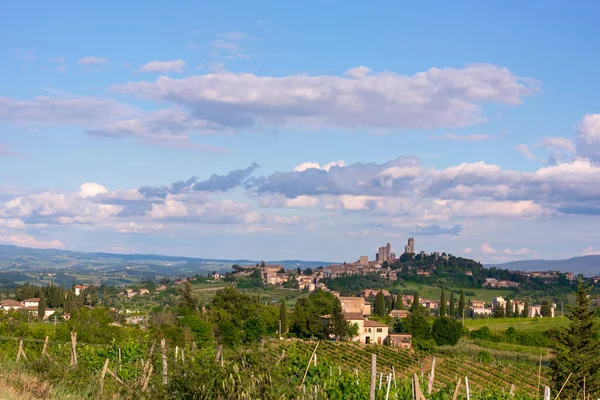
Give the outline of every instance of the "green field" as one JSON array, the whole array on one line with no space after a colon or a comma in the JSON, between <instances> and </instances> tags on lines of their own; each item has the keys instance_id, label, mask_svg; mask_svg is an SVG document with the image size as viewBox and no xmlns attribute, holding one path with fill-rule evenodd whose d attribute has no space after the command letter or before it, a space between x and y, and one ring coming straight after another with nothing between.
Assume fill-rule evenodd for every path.
<instances>
[{"instance_id":1,"label":"green field","mask_svg":"<svg viewBox=\"0 0 600 400\"><path fill-rule=\"evenodd\" d=\"M435 286L410 282L403 282L402 284L394 287L404 291L405 289L417 291L420 297L432 300L436 300L440 298L441 294L441 289L439 286ZM501 290L477 288L467 288L462 290L466 292L474 292L476 296L467 296L467 300L479 300L487 302L491 302L494 297L501 296L508 296L514 293L509 290ZM450 295L448 290L457 291L463 289L451 287L446 289L446 297L448 300ZM457 302L459 296L455 295Z\"/></svg>"},{"instance_id":2,"label":"green field","mask_svg":"<svg viewBox=\"0 0 600 400\"><path fill-rule=\"evenodd\" d=\"M569 324L569 320L565 317L564 319L560 317L552 318L492 318L488 318L465 320L465 326L470 330L478 329L484 326L488 326L492 332L502 332L511 327L513 327L519 331L523 332L546 331L552 329L564 328Z\"/></svg>"}]
</instances>

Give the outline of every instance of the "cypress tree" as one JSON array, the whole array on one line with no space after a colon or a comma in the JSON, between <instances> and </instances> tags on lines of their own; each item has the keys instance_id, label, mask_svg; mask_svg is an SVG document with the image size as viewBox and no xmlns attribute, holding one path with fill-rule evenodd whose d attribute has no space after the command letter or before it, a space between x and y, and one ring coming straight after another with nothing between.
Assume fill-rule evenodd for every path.
<instances>
[{"instance_id":1,"label":"cypress tree","mask_svg":"<svg viewBox=\"0 0 600 400\"><path fill-rule=\"evenodd\" d=\"M398 310L405 310L403 302L402 295L398 295L395 302L395 309Z\"/></svg>"},{"instance_id":2,"label":"cypress tree","mask_svg":"<svg viewBox=\"0 0 600 400\"><path fill-rule=\"evenodd\" d=\"M443 287L442 286L440 301L440 305L439 316L446 316L447 314L447 309L445 291Z\"/></svg>"},{"instance_id":3,"label":"cypress tree","mask_svg":"<svg viewBox=\"0 0 600 400\"><path fill-rule=\"evenodd\" d=\"M418 292L415 292L414 296L413 301L410 307L410 312L414 314L414 313L418 313L420 310L420 305L419 296Z\"/></svg>"},{"instance_id":4,"label":"cypress tree","mask_svg":"<svg viewBox=\"0 0 600 400\"><path fill-rule=\"evenodd\" d=\"M513 308L511 303L509 299L506 300L505 309L505 315L508 319L509 318L513 316L512 311L513 313Z\"/></svg>"},{"instance_id":5,"label":"cypress tree","mask_svg":"<svg viewBox=\"0 0 600 400\"><path fill-rule=\"evenodd\" d=\"M560 390L570 373L574 373L565 386L562 393L563 398L576 399L582 391L584 378L585 378L587 391L593 399L600 396L600 357L600 342L598 338L598 327L595 321L594 310L591 309L591 299L587 296L592 287L584 285L581 277L579 277L575 297L575 304L567 307L567 317L570 321L569 326L558 333L555 348L556 355L550 362L552 373L552 380L555 390Z\"/></svg>"},{"instance_id":6,"label":"cypress tree","mask_svg":"<svg viewBox=\"0 0 600 400\"><path fill-rule=\"evenodd\" d=\"M454 292L451 292L450 296L449 309L449 317L454 318L456 313L455 308Z\"/></svg>"},{"instance_id":7,"label":"cypress tree","mask_svg":"<svg viewBox=\"0 0 600 400\"><path fill-rule=\"evenodd\" d=\"M376 296L375 303L375 314L378 316L382 317L386 315L386 308L385 297L382 291L379 291Z\"/></svg>"},{"instance_id":8,"label":"cypress tree","mask_svg":"<svg viewBox=\"0 0 600 400\"><path fill-rule=\"evenodd\" d=\"M394 309L393 300L393 296L391 295L387 297L387 308L386 306L387 314L388 314Z\"/></svg>"},{"instance_id":9,"label":"cypress tree","mask_svg":"<svg viewBox=\"0 0 600 400\"><path fill-rule=\"evenodd\" d=\"M329 333L335 336L337 340L345 339L348 334L349 322L345 320L341 303L338 298L336 299L329 323Z\"/></svg>"},{"instance_id":10,"label":"cypress tree","mask_svg":"<svg viewBox=\"0 0 600 400\"><path fill-rule=\"evenodd\" d=\"M42 321L45 315L46 305L45 290L43 289L41 290L40 299L38 305L38 318Z\"/></svg>"},{"instance_id":11,"label":"cypress tree","mask_svg":"<svg viewBox=\"0 0 600 400\"><path fill-rule=\"evenodd\" d=\"M461 292L459 300L458 310L459 318L462 318L464 314L464 312L466 308L466 300L464 292L464 290L461 290Z\"/></svg>"},{"instance_id":12,"label":"cypress tree","mask_svg":"<svg viewBox=\"0 0 600 400\"><path fill-rule=\"evenodd\" d=\"M280 334L283 335L287 333L288 327L288 313L286 299L282 298L280 306L280 312L281 330Z\"/></svg>"},{"instance_id":13,"label":"cypress tree","mask_svg":"<svg viewBox=\"0 0 600 400\"><path fill-rule=\"evenodd\" d=\"M524 307L521 313L521 317L526 318L528 317L529 309L529 302L527 298L524 303Z\"/></svg>"}]
</instances>

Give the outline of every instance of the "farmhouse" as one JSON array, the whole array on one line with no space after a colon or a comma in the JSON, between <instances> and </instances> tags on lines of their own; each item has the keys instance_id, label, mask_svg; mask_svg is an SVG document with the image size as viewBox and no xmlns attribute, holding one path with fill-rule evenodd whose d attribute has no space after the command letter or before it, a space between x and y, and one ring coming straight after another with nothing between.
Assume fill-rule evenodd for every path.
<instances>
[{"instance_id":1,"label":"farmhouse","mask_svg":"<svg viewBox=\"0 0 600 400\"><path fill-rule=\"evenodd\" d=\"M339 297L342 307L344 313L357 314L367 316L371 315L371 305L365 301L365 299L361 297Z\"/></svg>"},{"instance_id":2,"label":"farmhouse","mask_svg":"<svg viewBox=\"0 0 600 400\"><path fill-rule=\"evenodd\" d=\"M389 334L389 346L404 349L410 349L412 346L412 335L410 334L404 334L393 333Z\"/></svg>"},{"instance_id":3,"label":"farmhouse","mask_svg":"<svg viewBox=\"0 0 600 400\"><path fill-rule=\"evenodd\" d=\"M393 310L388 314L393 318L406 318L408 315L409 311L407 310Z\"/></svg>"},{"instance_id":4,"label":"farmhouse","mask_svg":"<svg viewBox=\"0 0 600 400\"><path fill-rule=\"evenodd\" d=\"M32 307L36 307L36 309L39 305L40 298L29 298L31 299L27 299L23 300L23 306L26 308Z\"/></svg>"},{"instance_id":5,"label":"farmhouse","mask_svg":"<svg viewBox=\"0 0 600 400\"><path fill-rule=\"evenodd\" d=\"M15 300L9 299L8 300L0 301L0 306L4 311L17 310L22 309L23 307L22 303Z\"/></svg>"}]
</instances>

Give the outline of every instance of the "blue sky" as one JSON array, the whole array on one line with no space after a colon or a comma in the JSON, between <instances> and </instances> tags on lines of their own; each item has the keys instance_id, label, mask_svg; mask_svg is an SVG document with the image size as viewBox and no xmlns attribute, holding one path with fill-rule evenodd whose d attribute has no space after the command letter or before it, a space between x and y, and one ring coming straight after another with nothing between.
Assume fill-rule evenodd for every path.
<instances>
[{"instance_id":1,"label":"blue sky","mask_svg":"<svg viewBox=\"0 0 600 400\"><path fill-rule=\"evenodd\" d=\"M54 4L24 1L4 7L0 23L0 243L97 251L144 252L223 258L354 260L389 241L398 253L410 235L415 235L418 250L450 252L493 263L529 258L559 258L600 252L600 234L596 232L600 191L600 130L598 49L600 33L595 18L600 8L596 2L482 2L332 1L295 2L229 1L202 4L183 0L167 5L137 1L100 3L65 1Z\"/></svg>"}]
</instances>

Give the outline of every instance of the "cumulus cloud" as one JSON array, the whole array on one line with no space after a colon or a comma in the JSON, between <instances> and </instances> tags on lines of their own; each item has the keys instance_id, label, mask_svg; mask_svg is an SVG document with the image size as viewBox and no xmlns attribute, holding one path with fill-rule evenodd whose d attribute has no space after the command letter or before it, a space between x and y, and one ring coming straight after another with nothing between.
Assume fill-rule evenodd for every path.
<instances>
[{"instance_id":1,"label":"cumulus cloud","mask_svg":"<svg viewBox=\"0 0 600 400\"><path fill-rule=\"evenodd\" d=\"M460 225L454 225L453 227L447 228L440 227L439 225L430 225L426 226L417 226L413 232L408 232L412 235L426 236L437 235L459 235L463 231L463 227Z\"/></svg>"},{"instance_id":2,"label":"cumulus cloud","mask_svg":"<svg viewBox=\"0 0 600 400\"><path fill-rule=\"evenodd\" d=\"M486 134L476 134L460 135L452 133L445 133L447 134L436 136L428 136L428 138L432 140L443 141L473 142L484 141L491 139L491 136Z\"/></svg>"},{"instance_id":3,"label":"cumulus cloud","mask_svg":"<svg viewBox=\"0 0 600 400\"><path fill-rule=\"evenodd\" d=\"M56 125L86 125L104 122L111 119L133 114L133 108L110 99L87 97L54 97L40 96L28 101L23 101L0 97L0 121L4 121L21 124L30 123L36 123Z\"/></svg>"},{"instance_id":4,"label":"cumulus cloud","mask_svg":"<svg viewBox=\"0 0 600 400\"><path fill-rule=\"evenodd\" d=\"M14 235L0 236L0 242L17 246L22 247L45 248L63 248L64 244L59 240L50 240L46 241L37 239L29 235L25 234Z\"/></svg>"},{"instance_id":5,"label":"cumulus cloud","mask_svg":"<svg viewBox=\"0 0 600 400\"><path fill-rule=\"evenodd\" d=\"M322 170L329 171L333 166L344 167L346 163L342 160L338 160L340 161L334 161L326 164L321 167L319 163L315 162L305 162L293 168L294 173L295 172L302 172L307 170L308 169L313 168L318 170Z\"/></svg>"},{"instance_id":6,"label":"cumulus cloud","mask_svg":"<svg viewBox=\"0 0 600 400\"><path fill-rule=\"evenodd\" d=\"M600 250L596 250L591 246L589 246L585 248L581 254L582 256L599 255L600 255Z\"/></svg>"},{"instance_id":7,"label":"cumulus cloud","mask_svg":"<svg viewBox=\"0 0 600 400\"><path fill-rule=\"evenodd\" d=\"M81 58L78 60L78 64L82 66L99 65L108 63L108 61L104 58L102 57L89 56Z\"/></svg>"},{"instance_id":8,"label":"cumulus cloud","mask_svg":"<svg viewBox=\"0 0 600 400\"><path fill-rule=\"evenodd\" d=\"M333 127L351 129L361 127L385 131L406 128L426 128L457 127L486 121L480 104L497 103L513 106L521 104L524 98L536 93L538 85L533 79L517 77L507 69L493 65L479 64L460 69L450 68L435 68L409 76L386 72L368 75L364 68L349 70L346 77L301 75L278 77L262 76L246 73L223 72L176 79L163 76L152 82L132 82L112 87L113 91L137 96L141 98L171 102L189 109L196 117L238 129L250 129L269 126Z\"/></svg>"},{"instance_id":9,"label":"cumulus cloud","mask_svg":"<svg viewBox=\"0 0 600 400\"><path fill-rule=\"evenodd\" d=\"M190 133L197 133L207 134L219 131L226 133L220 126L209 121L198 119L178 109L171 109L164 109L147 112L136 118L109 123L101 127L87 130L86 133L91 136L116 139L135 139L153 145L164 147L216 152L226 152L226 149L191 142Z\"/></svg>"},{"instance_id":10,"label":"cumulus cloud","mask_svg":"<svg viewBox=\"0 0 600 400\"><path fill-rule=\"evenodd\" d=\"M144 72L161 73L175 72L182 73L184 68L186 67L186 62L180 58L176 60L166 61L152 61L140 67L140 71Z\"/></svg>"},{"instance_id":11,"label":"cumulus cloud","mask_svg":"<svg viewBox=\"0 0 600 400\"><path fill-rule=\"evenodd\" d=\"M480 249L483 254L487 255L496 254L497 252L489 243L486 243L482 244Z\"/></svg>"},{"instance_id":12,"label":"cumulus cloud","mask_svg":"<svg viewBox=\"0 0 600 400\"><path fill-rule=\"evenodd\" d=\"M208 180L195 183L192 190L199 191L226 191L242 184L254 171L260 167L257 163L253 163L252 165L245 169L234 170L225 175L212 174Z\"/></svg>"},{"instance_id":13,"label":"cumulus cloud","mask_svg":"<svg viewBox=\"0 0 600 400\"><path fill-rule=\"evenodd\" d=\"M586 114L583 118L578 127L577 136L577 150L579 155L590 158L596 161L600 161L600 114Z\"/></svg>"}]
</instances>

